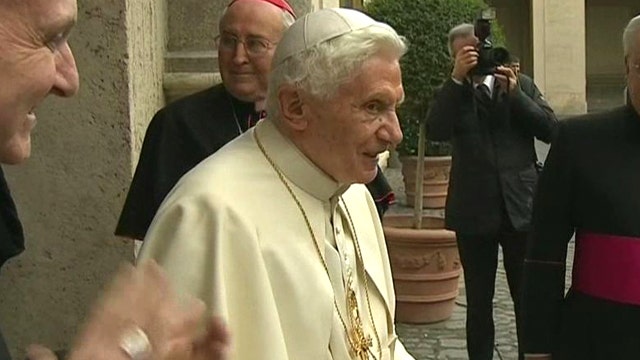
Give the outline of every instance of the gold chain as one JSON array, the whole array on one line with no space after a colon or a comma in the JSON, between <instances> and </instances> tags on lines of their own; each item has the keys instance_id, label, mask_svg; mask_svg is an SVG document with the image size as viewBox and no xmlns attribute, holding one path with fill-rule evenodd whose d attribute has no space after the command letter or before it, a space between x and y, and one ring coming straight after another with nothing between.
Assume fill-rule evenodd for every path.
<instances>
[{"instance_id":1,"label":"gold chain","mask_svg":"<svg viewBox=\"0 0 640 360\"><path fill-rule=\"evenodd\" d=\"M379 350L379 359L383 359L382 358L381 350L382 352L381 344L378 333L373 316L372 311L368 289L368 282L364 266L364 264L360 246L359 247L359 242L353 221L347 206L341 196L339 201L341 201L345 210L354 238L354 242L357 253L357 257L361 264L361 270L363 274L363 279L365 291L365 295L369 312L370 321L371 321Z\"/></svg>"},{"instance_id":2,"label":"gold chain","mask_svg":"<svg viewBox=\"0 0 640 360\"><path fill-rule=\"evenodd\" d=\"M274 170L296 204L302 215L313 242L316 252L320 259L328 278L331 279L330 273L326 262L319 247L318 242L305 210L281 171L267 153L257 135L257 131L254 130L254 138L261 152ZM358 260L360 261L361 269L364 280L364 285L370 321L371 321L379 351L379 359L382 360L382 353L381 342L373 318L372 309L369 296L367 279L361 252L354 226L349 212L343 199L340 196L340 200L345 208L352 232ZM363 351L367 351L374 359L376 359L371 349L367 347L365 350L362 346L368 341L363 337L363 334L354 329L360 346L354 344L354 340L351 336L346 323L339 309L336 298L334 293L334 306L345 331L346 337L353 353L360 356L363 356ZM363 357L360 359L364 360L367 359Z\"/></svg>"}]
</instances>

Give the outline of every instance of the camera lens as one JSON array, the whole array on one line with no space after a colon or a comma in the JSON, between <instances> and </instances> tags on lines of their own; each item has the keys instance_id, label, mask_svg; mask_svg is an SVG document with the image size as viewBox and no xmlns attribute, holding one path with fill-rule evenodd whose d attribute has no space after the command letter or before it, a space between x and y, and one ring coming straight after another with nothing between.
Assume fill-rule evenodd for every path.
<instances>
[{"instance_id":1,"label":"camera lens","mask_svg":"<svg viewBox=\"0 0 640 360\"><path fill-rule=\"evenodd\" d=\"M496 47L492 49L490 56L492 63L496 66L503 65L507 63L509 59L510 55L507 49L503 47Z\"/></svg>"}]
</instances>

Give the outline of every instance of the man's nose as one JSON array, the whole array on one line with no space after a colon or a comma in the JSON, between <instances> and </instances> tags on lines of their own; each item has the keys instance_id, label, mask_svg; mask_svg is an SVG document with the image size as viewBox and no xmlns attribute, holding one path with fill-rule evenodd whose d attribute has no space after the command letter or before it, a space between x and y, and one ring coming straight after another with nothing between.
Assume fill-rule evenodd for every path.
<instances>
[{"instance_id":1,"label":"man's nose","mask_svg":"<svg viewBox=\"0 0 640 360\"><path fill-rule=\"evenodd\" d=\"M233 59L234 63L238 64L242 64L248 62L249 58L245 45L243 42L238 41L233 55Z\"/></svg>"},{"instance_id":2,"label":"man's nose","mask_svg":"<svg viewBox=\"0 0 640 360\"><path fill-rule=\"evenodd\" d=\"M56 95L64 97L69 97L74 95L77 93L79 86L79 76L74 57L68 43L66 43L57 50L59 51L56 57L56 75L54 85L52 91Z\"/></svg>"},{"instance_id":3,"label":"man's nose","mask_svg":"<svg viewBox=\"0 0 640 360\"><path fill-rule=\"evenodd\" d=\"M395 147L401 142L403 138L403 134L400 126L398 117L396 112L394 111L385 119L385 123L380 129L378 135L380 139L390 144Z\"/></svg>"}]
</instances>

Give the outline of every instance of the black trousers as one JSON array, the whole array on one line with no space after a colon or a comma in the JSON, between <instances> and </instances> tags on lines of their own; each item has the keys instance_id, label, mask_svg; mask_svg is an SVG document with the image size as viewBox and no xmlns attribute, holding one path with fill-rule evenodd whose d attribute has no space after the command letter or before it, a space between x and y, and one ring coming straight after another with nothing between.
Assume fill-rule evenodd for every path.
<instances>
[{"instance_id":1,"label":"black trousers","mask_svg":"<svg viewBox=\"0 0 640 360\"><path fill-rule=\"evenodd\" d=\"M7 347L1 332L0 330L0 360L11 360L11 358Z\"/></svg>"},{"instance_id":2,"label":"black trousers","mask_svg":"<svg viewBox=\"0 0 640 360\"><path fill-rule=\"evenodd\" d=\"M503 221L504 225L494 234L466 234L456 233L461 262L463 267L466 292L467 306L466 332L467 340L467 348L470 360L491 360L493 356L495 333L493 315L493 300L498 259L499 245L503 251L503 261L510 293L514 304L518 340L521 335L520 296L524 258L525 254L527 233L515 231L508 220ZM523 360L523 354L519 352L519 358Z\"/></svg>"}]
</instances>

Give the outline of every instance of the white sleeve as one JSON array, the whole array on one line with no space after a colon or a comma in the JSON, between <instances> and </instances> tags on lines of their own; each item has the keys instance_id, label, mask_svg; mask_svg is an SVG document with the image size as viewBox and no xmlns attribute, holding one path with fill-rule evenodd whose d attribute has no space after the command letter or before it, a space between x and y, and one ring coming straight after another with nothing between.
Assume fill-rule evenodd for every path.
<instances>
[{"instance_id":1,"label":"white sleeve","mask_svg":"<svg viewBox=\"0 0 640 360\"><path fill-rule=\"evenodd\" d=\"M288 360L287 350L270 282L255 232L243 221L243 217L203 196L181 195L179 190L173 192L160 209L148 232L139 259L155 259L166 272L172 285L184 300L187 294L204 300L209 314L219 315L227 322L232 338L231 360Z\"/></svg>"}]
</instances>

